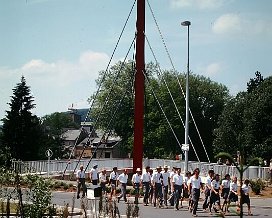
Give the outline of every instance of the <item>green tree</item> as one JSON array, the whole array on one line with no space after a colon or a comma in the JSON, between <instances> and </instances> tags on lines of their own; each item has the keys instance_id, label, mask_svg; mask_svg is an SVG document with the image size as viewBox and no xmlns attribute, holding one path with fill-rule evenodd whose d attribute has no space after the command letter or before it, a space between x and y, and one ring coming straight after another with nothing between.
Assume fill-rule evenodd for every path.
<instances>
[{"instance_id":1,"label":"green tree","mask_svg":"<svg viewBox=\"0 0 272 218\"><path fill-rule=\"evenodd\" d=\"M214 132L216 137L213 144L215 153L228 150L233 152L232 155L236 154L238 150L238 145L242 146L240 150L244 155L246 159L250 157L260 157L268 162L272 157L272 137L271 139L272 131L272 77L262 79L261 73L257 72L255 79L250 79L247 92L239 92L236 97L232 98L227 104L222 114L219 119L219 127Z\"/></svg>"},{"instance_id":2,"label":"green tree","mask_svg":"<svg viewBox=\"0 0 272 218\"><path fill-rule=\"evenodd\" d=\"M145 83L145 104L144 147L144 156L151 158L158 157L156 158L168 157L173 158L176 153L180 154L181 150L153 94L152 90L155 92L170 123L180 143L184 143L184 128L169 94L166 84L154 74L159 70L154 64L150 63L146 65L146 73L150 81ZM109 122L114 114L115 109L118 109L113 122L110 128L118 135L122 137L122 141L125 153L131 152L133 141L133 125L134 103L134 83L133 85L134 72L133 63L129 62L123 66L121 61L111 68L103 81L102 76L105 72L101 72L97 84L101 86L101 90L97 97L92 110L92 117L94 121L97 120L100 128L106 129ZM226 87L202 76L190 75L190 85L191 93L190 97L192 113L195 115L195 120L200 130L205 132L202 136L208 151L212 151L211 146L213 139L213 130L217 125L217 120L223 109L225 101L228 97L228 91ZM175 72L165 70L164 73L164 78L180 113L182 119L185 120L185 101L182 95L175 73ZM201 159L207 160L201 144L191 120L190 125L190 133L192 140ZM184 90L185 90L185 75L178 75L179 79ZM191 148L190 155L190 159L195 159L193 150ZM121 108L117 108L121 98L122 99ZM209 157L214 157L211 152ZM93 95L90 100L94 97Z\"/></svg>"},{"instance_id":3,"label":"green tree","mask_svg":"<svg viewBox=\"0 0 272 218\"><path fill-rule=\"evenodd\" d=\"M9 103L10 109L3 120L3 136L2 138L4 146L10 149L11 155L14 158L18 160L35 160L37 157L39 149L40 141L42 134L38 117L30 112L35 106L33 97L30 93L30 87L26 85L26 82L24 76L21 77L21 82L17 84L13 90L13 96L11 96L11 102Z\"/></svg>"},{"instance_id":4,"label":"green tree","mask_svg":"<svg viewBox=\"0 0 272 218\"><path fill-rule=\"evenodd\" d=\"M53 151L53 155L52 158L61 158L65 157L69 153L68 152L63 146L63 140L61 137L61 135L66 128L78 129L79 125L74 122L73 121L71 117L66 113L62 112L63 113L56 112L49 115L47 115L41 118L41 125L43 132L42 145L39 152L40 156L40 159L45 159L45 153L47 149L51 149Z\"/></svg>"}]
</instances>

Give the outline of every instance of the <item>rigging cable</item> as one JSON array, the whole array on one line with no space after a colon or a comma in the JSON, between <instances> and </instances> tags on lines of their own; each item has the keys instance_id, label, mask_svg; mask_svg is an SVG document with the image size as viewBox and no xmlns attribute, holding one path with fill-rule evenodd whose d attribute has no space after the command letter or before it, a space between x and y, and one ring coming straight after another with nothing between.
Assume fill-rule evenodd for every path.
<instances>
[{"instance_id":1,"label":"rigging cable","mask_svg":"<svg viewBox=\"0 0 272 218\"><path fill-rule=\"evenodd\" d=\"M109 92L103 104L101 110L100 108L100 112L103 111L104 107L106 106L109 101L109 98L112 93L113 89L114 86L116 81L124 66L129 53L135 40L136 36L135 36L133 40L123 61L120 68L113 81ZM91 142L90 141L90 138L92 134L93 133L96 126L97 125L100 118L101 113L99 113L99 115L96 120L91 132L89 135L87 143ZM82 151L78 161L75 168L74 167L73 175L79 163L81 159L85 149L85 146L83 150L84 151Z\"/></svg>"},{"instance_id":2,"label":"rigging cable","mask_svg":"<svg viewBox=\"0 0 272 218\"><path fill-rule=\"evenodd\" d=\"M156 70L158 77L163 81L166 86L168 92L175 107L176 112L177 112L180 119L184 128L185 128L185 125L181 117L180 113L178 109L175 101L172 94L166 81L163 74L156 57L154 52L146 35L145 35L147 43L148 43L149 49L150 49L154 59L156 63L156 68L157 66L158 70ZM192 146L195 151L195 148L192 141L190 136L189 135L189 139ZM198 160L199 162L199 159L197 155L196 155Z\"/></svg>"},{"instance_id":3,"label":"rigging cable","mask_svg":"<svg viewBox=\"0 0 272 218\"><path fill-rule=\"evenodd\" d=\"M101 86L106 77L107 73L109 70L110 65L114 56L121 39L128 22L134 8L136 1L137 0L134 0L134 2L131 8L127 18L120 34L109 61L108 63L104 74L98 88L92 101L91 102L91 106L90 106L88 111L84 120L84 124L86 122L90 114L91 108L93 107L94 101L95 101L97 97L99 92L100 92ZM83 125L80 130L80 134L79 135L76 139L74 147L73 147L69 156L69 162L67 162L66 166L63 173L63 178L68 166L68 165L72 156L73 152L74 154L75 147L77 144L80 137L80 135L83 130Z\"/></svg>"},{"instance_id":4,"label":"rigging cable","mask_svg":"<svg viewBox=\"0 0 272 218\"><path fill-rule=\"evenodd\" d=\"M147 0L148 5L153 18L157 28L163 44L168 57L170 62L173 69L181 90L184 98L185 100L185 94L182 87L179 79L177 74L177 70L175 68L171 57L167 47L161 31L159 27L158 23L156 19L153 11L149 2L149 0ZM209 163L210 163L210 159L207 152L199 130L193 115L191 110L189 107L189 111L191 116L196 129L202 145L206 155Z\"/></svg>"}]
</instances>

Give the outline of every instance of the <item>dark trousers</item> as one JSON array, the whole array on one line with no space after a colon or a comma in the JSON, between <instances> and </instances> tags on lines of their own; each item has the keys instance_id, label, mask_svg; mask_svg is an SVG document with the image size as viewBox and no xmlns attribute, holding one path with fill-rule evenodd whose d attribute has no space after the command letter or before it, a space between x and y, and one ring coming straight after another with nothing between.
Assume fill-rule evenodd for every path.
<instances>
[{"instance_id":1,"label":"dark trousers","mask_svg":"<svg viewBox=\"0 0 272 218\"><path fill-rule=\"evenodd\" d=\"M155 194L154 192L155 196L154 196L156 201L157 198L160 198L160 205L162 205L163 198L162 193L162 184L160 183L155 183Z\"/></svg>"},{"instance_id":2,"label":"dark trousers","mask_svg":"<svg viewBox=\"0 0 272 218\"><path fill-rule=\"evenodd\" d=\"M209 205L210 191L208 188L205 190L205 199L203 205L203 209L207 209Z\"/></svg>"},{"instance_id":3,"label":"dark trousers","mask_svg":"<svg viewBox=\"0 0 272 218\"><path fill-rule=\"evenodd\" d=\"M163 195L164 203L167 207L167 202L168 190L168 186L169 185L163 187Z\"/></svg>"},{"instance_id":4,"label":"dark trousers","mask_svg":"<svg viewBox=\"0 0 272 218\"><path fill-rule=\"evenodd\" d=\"M192 208L193 214L196 214L197 209L198 205L198 203L200 195L200 189L195 188L193 189L192 190Z\"/></svg>"},{"instance_id":5,"label":"dark trousers","mask_svg":"<svg viewBox=\"0 0 272 218\"><path fill-rule=\"evenodd\" d=\"M175 192L174 197L175 201L174 199L176 209L178 209L179 203L179 201L181 197L182 189L182 185L174 185L174 194Z\"/></svg>"},{"instance_id":6,"label":"dark trousers","mask_svg":"<svg viewBox=\"0 0 272 218\"><path fill-rule=\"evenodd\" d=\"M79 180L77 186L77 197L79 197L80 193L81 185L83 190L82 197L84 197L86 192L87 192L85 182L85 178L79 178Z\"/></svg>"},{"instance_id":7,"label":"dark trousers","mask_svg":"<svg viewBox=\"0 0 272 218\"><path fill-rule=\"evenodd\" d=\"M143 182L144 190L144 199L143 200L145 204L148 204L148 201L150 189L150 183L148 182Z\"/></svg>"},{"instance_id":8,"label":"dark trousers","mask_svg":"<svg viewBox=\"0 0 272 218\"><path fill-rule=\"evenodd\" d=\"M98 183L98 180L92 180L92 184L95 185L99 184Z\"/></svg>"},{"instance_id":9,"label":"dark trousers","mask_svg":"<svg viewBox=\"0 0 272 218\"><path fill-rule=\"evenodd\" d=\"M126 183L122 183L121 186L121 193L118 197L120 200L123 196L125 202L127 202L126 193Z\"/></svg>"}]
</instances>

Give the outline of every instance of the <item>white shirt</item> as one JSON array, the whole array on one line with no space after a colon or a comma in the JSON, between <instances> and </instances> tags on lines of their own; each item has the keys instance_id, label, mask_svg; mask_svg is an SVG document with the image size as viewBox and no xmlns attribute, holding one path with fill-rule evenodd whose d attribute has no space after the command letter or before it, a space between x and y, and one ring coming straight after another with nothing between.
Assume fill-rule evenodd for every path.
<instances>
[{"instance_id":1,"label":"white shirt","mask_svg":"<svg viewBox=\"0 0 272 218\"><path fill-rule=\"evenodd\" d=\"M110 173L110 179L113 180L117 180L118 176L118 173L113 171Z\"/></svg>"},{"instance_id":2,"label":"white shirt","mask_svg":"<svg viewBox=\"0 0 272 218\"><path fill-rule=\"evenodd\" d=\"M118 181L119 179L120 183L125 183L126 184L128 179L128 175L123 173L119 175L117 179Z\"/></svg>"},{"instance_id":3,"label":"white shirt","mask_svg":"<svg viewBox=\"0 0 272 218\"><path fill-rule=\"evenodd\" d=\"M222 186L222 188L230 188L230 181L226 179L223 179L221 184Z\"/></svg>"},{"instance_id":4,"label":"white shirt","mask_svg":"<svg viewBox=\"0 0 272 218\"><path fill-rule=\"evenodd\" d=\"M245 184L242 185L242 190L245 195L248 195L250 191L250 186L249 186Z\"/></svg>"},{"instance_id":5,"label":"white shirt","mask_svg":"<svg viewBox=\"0 0 272 218\"><path fill-rule=\"evenodd\" d=\"M78 170L76 174L76 177L79 178L85 178L85 174L84 170L80 171L82 170Z\"/></svg>"},{"instance_id":6,"label":"white shirt","mask_svg":"<svg viewBox=\"0 0 272 218\"><path fill-rule=\"evenodd\" d=\"M170 177L170 173L168 172L163 172L162 174L163 180L163 184L164 186L168 186L168 180Z\"/></svg>"},{"instance_id":7,"label":"white shirt","mask_svg":"<svg viewBox=\"0 0 272 218\"><path fill-rule=\"evenodd\" d=\"M170 182L173 182L173 177L176 173L177 172L171 171L170 174Z\"/></svg>"},{"instance_id":8,"label":"white shirt","mask_svg":"<svg viewBox=\"0 0 272 218\"><path fill-rule=\"evenodd\" d=\"M197 177L193 176L188 180L188 184L191 184L192 189L200 189L201 185L202 182L201 177L195 178Z\"/></svg>"},{"instance_id":9,"label":"white shirt","mask_svg":"<svg viewBox=\"0 0 272 218\"><path fill-rule=\"evenodd\" d=\"M107 182L106 174L103 174L102 171L99 175L99 179L101 183L102 181L103 183Z\"/></svg>"},{"instance_id":10,"label":"white shirt","mask_svg":"<svg viewBox=\"0 0 272 218\"><path fill-rule=\"evenodd\" d=\"M132 178L132 182L135 183L140 183L141 177L142 176L136 173L134 174L133 174Z\"/></svg>"},{"instance_id":11,"label":"white shirt","mask_svg":"<svg viewBox=\"0 0 272 218\"><path fill-rule=\"evenodd\" d=\"M162 179L162 174L158 172L155 172L152 176L152 181L156 183L161 183Z\"/></svg>"},{"instance_id":12,"label":"white shirt","mask_svg":"<svg viewBox=\"0 0 272 218\"><path fill-rule=\"evenodd\" d=\"M151 181L151 177L149 172L146 172L142 174L141 178L142 182L150 182Z\"/></svg>"},{"instance_id":13,"label":"white shirt","mask_svg":"<svg viewBox=\"0 0 272 218\"><path fill-rule=\"evenodd\" d=\"M231 182L230 185L230 191L233 192L237 192L238 188L238 187L237 183Z\"/></svg>"},{"instance_id":14,"label":"white shirt","mask_svg":"<svg viewBox=\"0 0 272 218\"><path fill-rule=\"evenodd\" d=\"M212 178L209 176L207 176L206 179L206 186L208 189L211 185Z\"/></svg>"},{"instance_id":15,"label":"white shirt","mask_svg":"<svg viewBox=\"0 0 272 218\"><path fill-rule=\"evenodd\" d=\"M182 185L183 183L183 176L181 175L175 174L173 177L173 183L176 185Z\"/></svg>"},{"instance_id":16,"label":"white shirt","mask_svg":"<svg viewBox=\"0 0 272 218\"><path fill-rule=\"evenodd\" d=\"M91 180L97 180L98 178L98 171L96 167L96 169L92 168L90 172L90 176Z\"/></svg>"},{"instance_id":17,"label":"white shirt","mask_svg":"<svg viewBox=\"0 0 272 218\"><path fill-rule=\"evenodd\" d=\"M214 179L211 183L211 187L213 187L213 189L218 190L220 187L220 182L215 180Z\"/></svg>"}]
</instances>

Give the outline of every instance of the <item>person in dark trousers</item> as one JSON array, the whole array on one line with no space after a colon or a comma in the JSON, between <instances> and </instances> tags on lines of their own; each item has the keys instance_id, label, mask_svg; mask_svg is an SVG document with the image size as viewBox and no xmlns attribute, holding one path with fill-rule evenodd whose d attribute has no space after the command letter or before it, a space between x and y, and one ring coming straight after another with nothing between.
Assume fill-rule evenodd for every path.
<instances>
[{"instance_id":1,"label":"person in dark trousers","mask_svg":"<svg viewBox=\"0 0 272 218\"><path fill-rule=\"evenodd\" d=\"M120 200L123 196L125 202L127 202L126 193L126 188L128 179L127 170L128 169L124 169L124 172L118 176L117 180L118 180L121 190L121 193L118 197L118 204Z\"/></svg>"},{"instance_id":2,"label":"person in dark trousers","mask_svg":"<svg viewBox=\"0 0 272 218\"><path fill-rule=\"evenodd\" d=\"M147 206L149 202L148 203L149 197L150 188L151 182L151 178L150 174L149 170L150 172L150 168L151 167L147 166L145 171L146 172L141 175L141 181L144 192L144 196L143 203L144 201L144 206Z\"/></svg>"},{"instance_id":3,"label":"person in dark trousers","mask_svg":"<svg viewBox=\"0 0 272 218\"><path fill-rule=\"evenodd\" d=\"M203 210L207 210L207 209L209 205L211 189L211 182L214 176L214 170L209 170L208 172L208 176L206 178L205 188L204 191L205 195L205 199L203 203Z\"/></svg>"},{"instance_id":4,"label":"person in dark trousers","mask_svg":"<svg viewBox=\"0 0 272 218\"><path fill-rule=\"evenodd\" d=\"M85 197L86 191L87 193L85 182L85 173L83 169L83 165L81 165L79 170L78 170L76 174L77 182L77 199L81 198L80 197L80 193L81 187L81 185L83 190L82 197Z\"/></svg>"},{"instance_id":5,"label":"person in dark trousers","mask_svg":"<svg viewBox=\"0 0 272 218\"><path fill-rule=\"evenodd\" d=\"M229 198L230 188L230 175L228 174L226 174L224 179L222 180L221 187L222 193L222 197L224 200L222 207L222 211L225 212L227 212L228 196Z\"/></svg>"},{"instance_id":6,"label":"person in dark trousers","mask_svg":"<svg viewBox=\"0 0 272 218\"><path fill-rule=\"evenodd\" d=\"M235 175L232 179L232 182L230 184L230 193L228 198L228 202L227 211L229 211L228 209L230 205L231 202L235 202L237 208L237 212L239 210L238 197L238 191L237 178Z\"/></svg>"},{"instance_id":7,"label":"person in dark trousers","mask_svg":"<svg viewBox=\"0 0 272 218\"><path fill-rule=\"evenodd\" d=\"M154 173L152 177L152 181L154 192L154 207L158 206L156 204L157 200L159 200L159 205L161 208L163 200L162 191L162 178L163 180L161 170L162 170L161 166L160 166L156 168L157 170L158 171Z\"/></svg>"},{"instance_id":8,"label":"person in dark trousers","mask_svg":"<svg viewBox=\"0 0 272 218\"><path fill-rule=\"evenodd\" d=\"M216 174L214 177L214 178L211 183L211 192L209 208L210 214L212 213L211 208L213 207L216 213L217 212L221 210L220 203L220 178L219 174Z\"/></svg>"},{"instance_id":9,"label":"person in dark trousers","mask_svg":"<svg viewBox=\"0 0 272 218\"><path fill-rule=\"evenodd\" d=\"M163 195L164 203L166 207L168 206L167 203L168 197L168 193L170 181L170 173L168 171L168 167L166 164L164 167L164 172L162 173L163 181Z\"/></svg>"},{"instance_id":10,"label":"person in dark trousers","mask_svg":"<svg viewBox=\"0 0 272 218\"><path fill-rule=\"evenodd\" d=\"M133 174L132 178L131 182L132 180L133 187L135 191L135 199L134 203L136 204L140 203L138 201L140 188L141 176L141 170L142 169L138 168L137 167L136 172L137 173Z\"/></svg>"},{"instance_id":11,"label":"person in dark trousers","mask_svg":"<svg viewBox=\"0 0 272 218\"><path fill-rule=\"evenodd\" d=\"M193 173L193 175L188 182L189 184L189 190L191 190L192 200L192 207L190 211L191 211L193 216L197 216L196 213L200 196L200 191L202 188L203 184L200 176L199 175L200 171L199 168L196 168Z\"/></svg>"},{"instance_id":12,"label":"person in dark trousers","mask_svg":"<svg viewBox=\"0 0 272 218\"><path fill-rule=\"evenodd\" d=\"M98 165L96 164L97 163L93 164L93 167L90 172L90 178L92 182L93 185L98 185L99 179L98 168L97 170Z\"/></svg>"},{"instance_id":13,"label":"person in dark trousers","mask_svg":"<svg viewBox=\"0 0 272 218\"><path fill-rule=\"evenodd\" d=\"M111 189L110 198L109 198L111 201L113 194L115 197L116 192L115 194L117 185L117 180L118 176L119 176L117 171L117 167L113 167L113 170L110 174L110 178L109 176Z\"/></svg>"},{"instance_id":14,"label":"person in dark trousers","mask_svg":"<svg viewBox=\"0 0 272 218\"><path fill-rule=\"evenodd\" d=\"M182 192L182 186L184 182L183 180L183 176L181 174L181 169L179 168L178 167L177 172L173 177L173 181L175 197L174 199L175 205L175 209L178 210L179 210L179 202L181 198ZM181 208L182 206L182 201L181 203Z\"/></svg>"},{"instance_id":15,"label":"person in dark trousers","mask_svg":"<svg viewBox=\"0 0 272 218\"><path fill-rule=\"evenodd\" d=\"M251 210L250 199L249 194L251 189L249 185L249 180L247 179L245 179L243 186L242 184L241 193L241 201L242 205L245 204L247 204L248 208L248 215L250 216L252 215Z\"/></svg>"}]
</instances>

